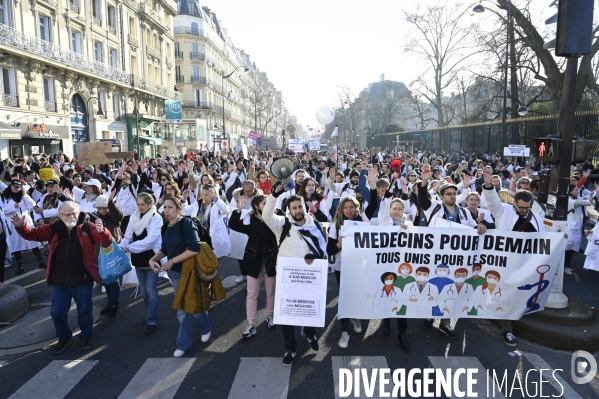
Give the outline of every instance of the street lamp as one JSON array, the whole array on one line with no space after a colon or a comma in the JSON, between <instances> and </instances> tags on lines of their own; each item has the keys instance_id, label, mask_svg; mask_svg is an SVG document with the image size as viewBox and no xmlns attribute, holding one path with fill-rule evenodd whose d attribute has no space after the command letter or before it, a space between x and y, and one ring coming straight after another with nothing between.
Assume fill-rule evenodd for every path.
<instances>
[{"instance_id":1,"label":"street lamp","mask_svg":"<svg viewBox=\"0 0 599 399\"><path fill-rule=\"evenodd\" d=\"M229 78L233 75L236 70L242 67L242 65L241 65L237 67L227 75L224 74L224 69L222 72L221 79L222 101L222 117L223 137L226 137L225 124L225 105L224 84L224 79L228 79ZM245 66L244 69L244 73L247 73L249 70L249 68Z\"/></svg>"},{"instance_id":2,"label":"street lamp","mask_svg":"<svg viewBox=\"0 0 599 399\"><path fill-rule=\"evenodd\" d=\"M92 137L91 136L89 127L90 117L90 111L89 113L90 107L90 100L95 99L98 101L98 110L96 114L96 115L100 116L104 116L104 113L102 109L102 105L98 97L93 96L87 99L87 111L88 115L87 122L87 130L88 138Z\"/></svg>"}]
</instances>

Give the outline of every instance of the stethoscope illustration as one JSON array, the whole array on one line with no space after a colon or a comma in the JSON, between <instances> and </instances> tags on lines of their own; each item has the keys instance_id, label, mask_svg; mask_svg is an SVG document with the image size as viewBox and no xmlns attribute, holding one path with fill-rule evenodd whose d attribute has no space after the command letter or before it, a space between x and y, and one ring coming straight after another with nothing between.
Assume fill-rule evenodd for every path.
<instances>
[{"instance_id":1,"label":"stethoscope illustration","mask_svg":"<svg viewBox=\"0 0 599 399\"><path fill-rule=\"evenodd\" d=\"M390 293L389 297L390 299L394 299L396 297L396 293L395 290L392 290ZM385 296L385 291L386 290L382 289L380 298L384 298Z\"/></svg>"},{"instance_id":2,"label":"stethoscope illustration","mask_svg":"<svg viewBox=\"0 0 599 399\"><path fill-rule=\"evenodd\" d=\"M496 286L497 288L492 295L492 300L499 302L502 296L501 287L497 286Z\"/></svg>"},{"instance_id":3,"label":"stethoscope illustration","mask_svg":"<svg viewBox=\"0 0 599 399\"><path fill-rule=\"evenodd\" d=\"M453 283L449 288L447 292L448 300L453 300L454 298L454 296ZM463 292L466 294L468 294L469 290L469 284L466 284L466 290Z\"/></svg>"},{"instance_id":4,"label":"stethoscope illustration","mask_svg":"<svg viewBox=\"0 0 599 399\"><path fill-rule=\"evenodd\" d=\"M410 297L417 297L419 293L415 285L412 285L410 288ZM430 285L428 285L428 290L427 295L431 296L430 295Z\"/></svg>"}]
</instances>

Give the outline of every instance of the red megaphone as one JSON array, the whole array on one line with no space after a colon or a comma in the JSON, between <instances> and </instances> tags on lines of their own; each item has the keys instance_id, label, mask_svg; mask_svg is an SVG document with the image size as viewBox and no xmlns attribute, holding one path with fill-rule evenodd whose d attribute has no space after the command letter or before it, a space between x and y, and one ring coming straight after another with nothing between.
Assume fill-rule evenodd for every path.
<instances>
[{"instance_id":1,"label":"red megaphone","mask_svg":"<svg viewBox=\"0 0 599 399\"><path fill-rule=\"evenodd\" d=\"M390 166L391 166L395 173L400 174L400 168L402 164L401 160L397 159L390 161Z\"/></svg>"}]
</instances>

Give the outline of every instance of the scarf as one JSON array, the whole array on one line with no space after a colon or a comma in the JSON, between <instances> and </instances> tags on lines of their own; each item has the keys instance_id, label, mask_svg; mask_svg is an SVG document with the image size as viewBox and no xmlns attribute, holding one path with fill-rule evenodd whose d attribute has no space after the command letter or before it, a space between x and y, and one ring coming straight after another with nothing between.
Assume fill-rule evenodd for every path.
<instances>
[{"instance_id":1,"label":"scarf","mask_svg":"<svg viewBox=\"0 0 599 399\"><path fill-rule=\"evenodd\" d=\"M259 182L259 187L265 195L269 195L271 192L272 185L271 185L270 181L263 182L265 183Z\"/></svg>"},{"instance_id":2,"label":"scarf","mask_svg":"<svg viewBox=\"0 0 599 399\"><path fill-rule=\"evenodd\" d=\"M155 205L150 208L148 212L142 216L137 209L131 218L131 222L133 225L133 229L136 236L140 236L143 232L143 231L149 224L151 220L156 212L156 207Z\"/></svg>"},{"instance_id":3,"label":"scarf","mask_svg":"<svg viewBox=\"0 0 599 399\"><path fill-rule=\"evenodd\" d=\"M310 249L312 253L320 259L325 259L326 251L326 242L322 232L319 227L314 224L310 226L300 226L295 223L292 224L294 228L302 237Z\"/></svg>"}]
</instances>

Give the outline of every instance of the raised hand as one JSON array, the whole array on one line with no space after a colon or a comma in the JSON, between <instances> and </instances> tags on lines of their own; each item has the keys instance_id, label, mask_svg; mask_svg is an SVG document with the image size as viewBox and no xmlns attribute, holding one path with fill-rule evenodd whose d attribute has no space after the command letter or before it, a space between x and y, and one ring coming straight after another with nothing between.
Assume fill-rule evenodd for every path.
<instances>
[{"instance_id":1,"label":"raised hand","mask_svg":"<svg viewBox=\"0 0 599 399\"><path fill-rule=\"evenodd\" d=\"M425 166L422 170L421 176L422 182L428 182L428 180L432 178L432 172L428 166Z\"/></svg>"},{"instance_id":2,"label":"raised hand","mask_svg":"<svg viewBox=\"0 0 599 399\"><path fill-rule=\"evenodd\" d=\"M185 170L185 165L180 163L178 166L178 171L180 177L184 172Z\"/></svg>"},{"instance_id":3,"label":"raised hand","mask_svg":"<svg viewBox=\"0 0 599 399\"><path fill-rule=\"evenodd\" d=\"M101 219L99 217L95 222L95 226L98 233L102 233L104 229L103 223Z\"/></svg>"},{"instance_id":4,"label":"raised hand","mask_svg":"<svg viewBox=\"0 0 599 399\"><path fill-rule=\"evenodd\" d=\"M20 215L15 213L15 214L12 215L11 220L11 221L15 227L20 228L24 226L25 220L25 216Z\"/></svg>"},{"instance_id":5,"label":"raised hand","mask_svg":"<svg viewBox=\"0 0 599 399\"><path fill-rule=\"evenodd\" d=\"M478 224L479 223L483 223L481 222L483 221L485 217L485 213L484 212L480 212L476 220Z\"/></svg>"},{"instance_id":6,"label":"raised hand","mask_svg":"<svg viewBox=\"0 0 599 399\"><path fill-rule=\"evenodd\" d=\"M483 177L485 185L491 185L492 183L492 179L493 171L491 167L489 166L488 166L483 169Z\"/></svg>"},{"instance_id":7,"label":"raised hand","mask_svg":"<svg viewBox=\"0 0 599 399\"><path fill-rule=\"evenodd\" d=\"M142 170L143 173L147 168L147 161L144 159L143 158L140 162L140 166Z\"/></svg>"},{"instance_id":8,"label":"raised hand","mask_svg":"<svg viewBox=\"0 0 599 399\"><path fill-rule=\"evenodd\" d=\"M373 168L369 168L367 174L367 182L375 184L378 178L378 174L377 171Z\"/></svg>"},{"instance_id":9,"label":"raised hand","mask_svg":"<svg viewBox=\"0 0 599 399\"><path fill-rule=\"evenodd\" d=\"M238 201L238 208L237 210L240 214L244 207L245 199L241 194Z\"/></svg>"},{"instance_id":10,"label":"raised hand","mask_svg":"<svg viewBox=\"0 0 599 399\"><path fill-rule=\"evenodd\" d=\"M470 187L469 186L469 184L472 178L472 176L465 174L462 180L463 182L464 188Z\"/></svg>"}]
</instances>

